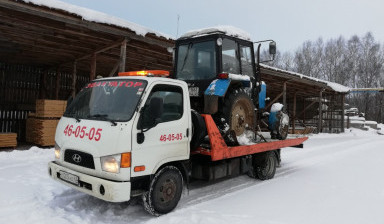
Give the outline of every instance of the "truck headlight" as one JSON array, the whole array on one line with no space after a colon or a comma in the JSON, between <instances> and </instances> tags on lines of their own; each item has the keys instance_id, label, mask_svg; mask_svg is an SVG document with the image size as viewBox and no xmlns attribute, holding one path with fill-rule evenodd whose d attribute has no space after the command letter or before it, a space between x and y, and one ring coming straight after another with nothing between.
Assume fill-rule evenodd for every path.
<instances>
[{"instance_id":1,"label":"truck headlight","mask_svg":"<svg viewBox=\"0 0 384 224\"><path fill-rule=\"evenodd\" d=\"M55 143L55 157L57 160L60 159L60 154L61 148L57 145L59 144Z\"/></svg>"},{"instance_id":2,"label":"truck headlight","mask_svg":"<svg viewBox=\"0 0 384 224\"><path fill-rule=\"evenodd\" d=\"M102 170L108 172L115 173L119 173L120 169L121 154L117 154L115 155L105 156L100 158L101 162Z\"/></svg>"}]
</instances>

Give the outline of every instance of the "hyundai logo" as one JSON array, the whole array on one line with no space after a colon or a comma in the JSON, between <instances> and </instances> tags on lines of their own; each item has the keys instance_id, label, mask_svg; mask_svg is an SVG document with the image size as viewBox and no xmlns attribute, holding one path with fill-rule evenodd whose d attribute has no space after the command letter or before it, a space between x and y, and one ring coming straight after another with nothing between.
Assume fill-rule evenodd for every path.
<instances>
[{"instance_id":1,"label":"hyundai logo","mask_svg":"<svg viewBox=\"0 0 384 224\"><path fill-rule=\"evenodd\" d=\"M77 163L80 163L82 159L80 155L78 154L74 154L72 157L73 161Z\"/></svg>"}]
</instances>

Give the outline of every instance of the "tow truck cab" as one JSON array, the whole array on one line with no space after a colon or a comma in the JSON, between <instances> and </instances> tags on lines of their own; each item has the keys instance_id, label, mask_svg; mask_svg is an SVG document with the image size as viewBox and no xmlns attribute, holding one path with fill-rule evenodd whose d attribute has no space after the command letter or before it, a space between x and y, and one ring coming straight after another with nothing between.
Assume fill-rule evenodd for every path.
<instances>
[{"instance_id":1,"label":"tow truck cab","mask_svg":"<svg viewBox=\"0 0 384 224\"><path fill-rule=\"evenodd\" d=\"M190 155L191 125L191 111L187 84L183 81L166 78L142 76L130 76L126 74L127 76L99 79L88 84L74 99L59 122L56 132L55 161L49 162L49 173L51 177L60 182L78 190L107 201L117 202L128 201L131 197L142 193L143 185L147 185L151 177L163 166L171 163L175 166L182 166L179 161L188 160Z\"/></svg>"}]
</instances>

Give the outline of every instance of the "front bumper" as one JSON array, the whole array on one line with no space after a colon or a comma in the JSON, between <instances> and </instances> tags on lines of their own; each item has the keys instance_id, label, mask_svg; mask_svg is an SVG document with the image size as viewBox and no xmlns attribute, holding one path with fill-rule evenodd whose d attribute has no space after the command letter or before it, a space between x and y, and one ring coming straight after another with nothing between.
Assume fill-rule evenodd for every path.
<instances>
[{"instance_id":1,"label":"front bumper","mask_svg":"<svg viewBox=\"0 0 384 224\"><path fill-rule=\"evenodd\" d=\"M92 176L75 171L64 167L53 162L49 162L48 165L50 176L57 181L62 183L72 188L93 196L106 201L115 202L120 202L129 201L131 194L131 182L120 182L108 180ZM59 178L59 171L63 171L76 176L79 177L79 185L75 185L65 181Z\"/></svg>"}]
</instances>

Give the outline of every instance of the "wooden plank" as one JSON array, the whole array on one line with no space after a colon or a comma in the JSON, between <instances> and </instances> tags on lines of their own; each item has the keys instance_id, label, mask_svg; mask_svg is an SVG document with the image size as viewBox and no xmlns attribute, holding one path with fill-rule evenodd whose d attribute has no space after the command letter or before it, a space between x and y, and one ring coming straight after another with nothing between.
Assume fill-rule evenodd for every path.
<instances>
[{"instance_id":1,"label":"wooden plank","mask_svg":"<svg viewBox=\"0 0 384 224\"><path fill-rule=\"evenodd\" d=\"M12 147L13 148L17 146L17 133L0 133L0 148L8 147Z\"/></svg>"},{"instance_id":2,"label":"wooden plank","mask_svg":"<svg viewBox=\"0 0 384 224\"><path fill-rule=\"evenodd\" d=\"M67 102L62 100L54 100L38 99L40 100L36 100L36 112L35 116L38 117L45 118L49 117L54 118L60 118L63 114L64 113L66 108Z\"/></svg>"},{"instance_id":3,"label":"wooden plank","mask_svg":"<svg viewBox=\"0 0 384 224\"><path fill-rule=\"evenodd\" d=\"M42 146L53 146L55 142L56 141L54 141L56 128L59 122L59 119L48 119L31 117L27 119L26 132L26 140L27 142Z\"/></svg>"}]
</instances>

